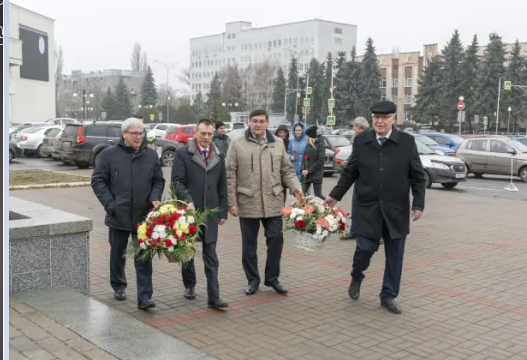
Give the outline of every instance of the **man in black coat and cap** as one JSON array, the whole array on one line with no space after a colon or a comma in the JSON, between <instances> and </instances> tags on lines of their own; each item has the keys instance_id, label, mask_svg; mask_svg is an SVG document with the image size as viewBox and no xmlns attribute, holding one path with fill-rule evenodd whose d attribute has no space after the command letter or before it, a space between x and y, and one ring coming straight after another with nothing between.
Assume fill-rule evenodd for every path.
<instances>
[{"instance_id":1,"label":"man in black coat and cap","mask_svg":"<svg viewBox=\"0 0 527 360\"><path fill-rule=\"evenodd\" d=\"M218 213L213 213L207 220L207 225L200 230L200 239L203 243L202 255L207 281L208 307L216 309L223 309L229 306L220 299L219 290L218 272L219 264L216 248L218 236L218 225L223 225L226 221L228 212L225 155L213 142L214 125L210 119L203 119L198 122L195 138L190 140L187 145L178 149L175 153L172 170L172 183L179 197L185 199L188 204L189 209L203 210L208 209L219 209ZM190 300L195 299L196 272L193 258L182 270L182 276L185 289L184 297Z\"/></svg>"},{"instance_id":2,"label":"man in black coat and cap","mask_svg":"<svg viewBox=\"0 0 527 360\"><path fill-rule=\"evenodd\" d=\"M413 221L417 220L423 215L425 198L425 175L413 136L397 130L393 127L395 119L396 107L394 103L387 101L380 101L371 106L373 129L360 134L355 138L350 162L344 169L338 183L325 200L328 205L333 206L340 200L354 183L357 195L358 209L355 215L358 229L358 234L351 275L352 279L349 289L349 296L354 300L359 299L361 282L364 278L363 272L368 268L372 255L379 249L381 237L384 241L386 263L382 289L380 295L381 305L393 313L400 314L401 310L395 300L399 293L406 237L409 233L410 193L411 188L413 199L411 208L413 212Z\"/></svg>"}]
</instances>

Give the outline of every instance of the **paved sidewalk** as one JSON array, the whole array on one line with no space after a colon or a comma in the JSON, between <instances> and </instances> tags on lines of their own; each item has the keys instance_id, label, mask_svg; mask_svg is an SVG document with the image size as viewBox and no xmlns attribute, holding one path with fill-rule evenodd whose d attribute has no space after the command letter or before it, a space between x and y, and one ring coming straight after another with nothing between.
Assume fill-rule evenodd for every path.
<instances>
[{"instance_id":1,"label":"paved sidewalk","mask_svg":"<svg viewBox=\"0 0 527 360\"><path fill-rule=\"evenodd\" d=\"M94 219L94 230L91 234L91 296L114 308L125 312L222 360L245 359L263 360L296 359L300 360L451 359L501 359L512 360L527 359L527 202L488 196L474 196L462 190L447 191L442 189L427 190L425 215L420 221L412 224L412 232L407 241L403 279L399 301L404 313L396 317L380 307L378 296L381 287L384 264L384 252L382 247L373 259L358 302L350 300L347 291L355 242L330 238L325 249L315 252L304 252L291 245L291 235L287 233L283 254L281 282L290 290L289 296L280 296L264 286L255 296L247 297L243 292L246 281L241 264L241 239L238 220L232 218L222 227L218 247L222 298L231 304L227 312L207 310L205 278L201 258L196 261L198 281L196 301L188 301L183 298L183 288L179 266L162 259L154 259L154 298L158 307L146 313L136 309L134 262L127 262L128 299L123 302L114 301L108 278L108 231L104 224L104 212L89 188L14 191L10 194ZM265 240L260 236L258 257L262 276L265 260ZM325 195L336 182L335 178L325 179L324 190ZM350 206L349 194L342 202L342 207Z\"/></svg>"},{"instance_id":2,"label":"paved sidewalk","mask_svg":"<svg viewBox=\"0 0 527 360\"><path fill-rule=\"evenodd\" d=\"M9 300L10 305L9 312L9 359L14 360L24 359L45 360L57 359L72 360L88 359L95 360L118 360L116 358L75 333L34 309L14 296L11 296Z\"/></svg>"}]
</instances>

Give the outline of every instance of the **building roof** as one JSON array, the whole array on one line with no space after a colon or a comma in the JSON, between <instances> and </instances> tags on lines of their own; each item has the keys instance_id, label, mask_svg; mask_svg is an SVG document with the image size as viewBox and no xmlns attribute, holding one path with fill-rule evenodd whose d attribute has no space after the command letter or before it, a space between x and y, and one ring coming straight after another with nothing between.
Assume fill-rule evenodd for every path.
<instances>
[{"instance_id":1,"label":"building roof","mask_svg":"<svg viewBox=\"0 0 527 360\"><path fill-rule=\"evenodd\" d=\"M30 9L24 7L12 2L13 1L9 1L9 5L12 6L18 7L18 8L34 14L48 19L54 22L56 19L50 17L42 14Z\"/></svg>"}]
</instances>

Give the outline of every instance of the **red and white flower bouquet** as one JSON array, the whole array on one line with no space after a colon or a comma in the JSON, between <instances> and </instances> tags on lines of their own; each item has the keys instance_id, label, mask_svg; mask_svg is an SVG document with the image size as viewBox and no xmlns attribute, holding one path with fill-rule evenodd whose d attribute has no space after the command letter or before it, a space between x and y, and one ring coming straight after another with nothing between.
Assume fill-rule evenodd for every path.
<instances>
[{"instance_id":1,"label":"red and white flower bouquet","mask_svg":"<svg viewBox=\"0 0 527 360\"><path fill-rule=\"evenodd\" d=\"M152 258L156 255L160 256L166 256L169 262L179 262L184 265L193 258L196 252L196 242L200 232L206 225L207 219L215 210L207 210L203 211L195 210L191 211L187 209L187 205L185 202L175 199L165 201L161 202L159 206L150 211L142 223L137 224L137 237L132 243L133 246L129 250L129 255L142 259L148 259Z\"/></svg>"},{"instance_id":2,"label":"red and white flower bouquet","mask_svg":"<svg viewBox=\"0 0 527 360\"><path fill-rule=\"evenodd\" d=\"M320 198L314 197L308 197L302 200L297 200L290 205L283 208L281 212L285 223L285 231L292 230L294 235L294 243L296 247L310 251L322 248L325 244L325 242L330 235L337 234L343 234L346 230L346 223L349 216L343 209L326 206Z\"/></svg>"}]
</instances>

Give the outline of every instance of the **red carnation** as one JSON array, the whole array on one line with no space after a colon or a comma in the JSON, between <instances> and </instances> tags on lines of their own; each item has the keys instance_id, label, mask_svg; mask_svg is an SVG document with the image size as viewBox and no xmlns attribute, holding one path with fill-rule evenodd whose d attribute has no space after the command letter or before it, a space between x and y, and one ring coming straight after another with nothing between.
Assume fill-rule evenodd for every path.
<instances>
[{"instance_id":1,"label":"red carnation","mask_svg":"<svg viewBox=\"0 0 527 360\"><path fill-rule=\"evenodd\" d=\"M178 210L186 210L186 207L184 206L178 206Z\"/></svg>"},{"instance_id":2,"label":"red carnation","mask_svg":"<svg viewBox=\"0 0 527 360\"><path fill-rule=\"evenodd\" d=\"M303 229L304 228L306 224L304 220L298 220L295 222L295 226L300 229Z\"/></svg>"},{"instance_id":3,"label":"red carnation","mask_svg":"<svg viewBox=\"0 0 527 360\"><path fill-rule=\"evenodd\" d=\"M158 218L156 222L158 225L162 225L164 223L164 219L160 217L161 218Z\"/></svg>"},{"instance_id":4,"label":"red carnation","mask_svg":"<svg viewBox=\"0 0 527 360\"><path fill-rule=\"evenodd\" d=\"M293 154L296 155L297 153L297 151L293 150Z\"/></svg>"},{"instance_id":5,"label":"red carnation","mask_svg":"<svg viewBox=\"0 0 527 360\"><path fill-rule=\"evenodd\" d=\"M303 160L307 160L308 159L308 155L304 155L303 158Z\"/></svg>"},{"instance_id":6,"label":"red carnation","mask_svg":"<svg viewBox=\"0 0 527 360\"><path fill-rule=\"evenodd\" d=\"M161 239L159 238L154 241L158 244L161 243Z\"/></svg>"},{"instance_id":7,"label":"red carnation","mask_svg":"<svg viewBox=\"0 0 527 360\"><path fill-rule=\"evenodd\" d=\"M147 237L150 238L151 238L152 234L152 230L151 229L147 229L146 234Z\"/></svg>"},{"instance_id":8,"label":"red carnation","mask_svg":"<svg viewBox=\"0 0 527 360\"><path fill-rule=\"evenodd\" d=\"M174 220L170 220L167 222L167 226L170 228L173 228L175 224L175 221Z\"/></svg>"},{"instance_id":9,"label":"red carnation","mask_svg":"<svg viewBox=\"0 0 527 360\"><path fill-rule=\"evenodd\" d=\"M167 248L172 246L172 241L170 239L166 239L164 243Z\"/></svg>"},{"instance_id":10,"label":"red carnation","mask_svg":"<svg viewBox=\"0 0 527 360\"><path fill-rule=\"evenodd\" d=\"M196 234L197 231L197 227L194 225L190 225L189 228L189 233L192 235Z\"/></svg>"},{"instance_id":11,"label":"red carnation","mask_svg":"<svg viewBox=\"0 0 527 360\"><path fill-rule=\"evenodd\" d=\"M185 241L186 239L186 234L183 233L181 237L178 239L181 241Z\"/></svg>"},{"instance_id":12,"label":"red carnation","mask_svg":"<svg viewBox=\"0 0 527 360\"><path fill-rule=\"evenodd\" d=\"M174 213L171 215L173 220L177 221L182 215L176 212L177 213Z\"/></svg>"},{"instance_id":13,"label":"red carnation","mask_svg":"<svg viewBox=\"0 0 527 360\"><path fill-rule=\"evenodd\" d=\"M155 249L156 245L153 241L150 245L151 249Z\"/></svg>"},{"instance_id":14,"label":"red carnation","mask_svg":"<svg viewBox=\"0 0 527 360\"><path fill-rule=\"evenodd\" d=\"M342 231L344 231L346 226L346 224L344 222L340 221L339 225L339 229Z\"/></svg>"},{"instance_id":15,"label":"red carnation","mask_svg":"<svg viewBox=\"0 0 527 360\"><path fill-rule=\"evenodd\" d=\"M139 244L141 244L145 241L143 239L139 238L138 240Z\"/></svg>"}]
</instances>

